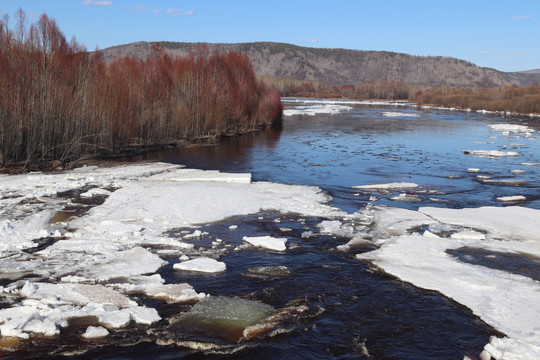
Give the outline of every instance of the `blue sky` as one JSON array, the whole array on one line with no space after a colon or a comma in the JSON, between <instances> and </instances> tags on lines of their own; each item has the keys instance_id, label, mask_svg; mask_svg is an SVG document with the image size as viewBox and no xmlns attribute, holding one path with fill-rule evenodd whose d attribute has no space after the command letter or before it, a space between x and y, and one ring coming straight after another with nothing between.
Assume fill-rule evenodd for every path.
<instances>
[{"instance_id":1,"label":"blue sky","mask_svg":"<svg viewBox=\"0 0 540 360\"><path fill-rule=\"evenodd\" d=\"M540 68L540 0L454 0L450 1L428 0L355 0L311 1L201 0L197 1L153 0L0 0L0 14L9 13L13 25L14 12L20 7L25 11L30 22L35 22L42 13L54 18L68 39L74 36L90 50L138 41L233 42L274 41L312 47L394 51L417 55L451 56L503 71L516 71Z\"/></svg>"}]
</instances>

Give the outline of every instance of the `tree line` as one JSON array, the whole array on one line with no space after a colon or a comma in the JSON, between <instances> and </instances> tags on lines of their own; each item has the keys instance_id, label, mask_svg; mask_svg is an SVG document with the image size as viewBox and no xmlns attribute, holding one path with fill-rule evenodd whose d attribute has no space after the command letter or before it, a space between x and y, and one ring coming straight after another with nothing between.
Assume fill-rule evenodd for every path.
<instances>
[{"instance_id":1,"label":"tree line","mask_svg":"<svg viewBox=\"0 0 540 360\"><path fill-rule=\"evenodd\" d=\"M341 98L361 100L373 99L396 100L407 100L416 104L447 107L453 107L461 109L500 111L522 114L540 114L540 83L527 86L506 85L508 86L482 88L478 87L431 86L411 85L392 80L381 79L356 85L333 86L327 83L311 81L304 81L284 78L260 77L264 82L277 88L283 96L290 97L325 98Z\"/></svg>"},{"instance_id":2,"label":"tree line","mask_svg":"<svg viewBox=\"0 0 540 360\"><path fill-rule=\"evenodd\" d=\"M30 168L54 160L65 164L86 156L96 157L123 153L126 149L139 146L173 143L183 139L191 140L206 137L218 137L240 133L266 126L282 116L282 107L279 91L257 80L248 57L244 53L232 52L223 55L218 49L201 47L186 57L170 57L159 43L154 44L151 56L144 60L138 60L131 57L119 57L107 65L99 51L90 53L74 38L68 42L54 20L43 14L36 23L27 26L24 12L19 8L14 28L9 28L9 18L6 14L0 21L0 166L18 164Z\"/></svg>"}]
</instances>

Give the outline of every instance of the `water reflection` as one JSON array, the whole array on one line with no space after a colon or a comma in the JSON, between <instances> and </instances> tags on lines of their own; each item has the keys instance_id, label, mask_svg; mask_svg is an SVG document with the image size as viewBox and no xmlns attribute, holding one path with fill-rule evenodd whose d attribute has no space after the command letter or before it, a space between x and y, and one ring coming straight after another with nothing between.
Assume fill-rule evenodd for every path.
<instances>
[{"instance_id":1,"label":"water reflection","mask_svg":"<svg viewBox=\"0 0 540 360\"><path fill-rule=\"evenodd\" d=\"M356 211L370 201L370 194L360 193L350 188L355 185L395 182L414 182L428 189L437 190L437 196L423 195L420 203L402 203L389 200L398 193L380 197L377 203L414 209L420 206L477 207L486 205L504 206L495 199L502 196L523 195L528 199L525 206L539 208L540 166L522 166L521 163L539 163L540 143L538 133L529 138L503 135L498 131L492 130L486 125L500 123L523 123L521 119L471 113L428 109L422 110L404 108L363 106L357 105L351 111L339 115L293 116L284 118L283 129L271 128L264 132L226 139L218 145L195 148L166 150L137 157L133 160L159 160L204 169L214 169L233 172L251 172L254 180L319 186L335 198L333 204L347 211ZM482 158L464 155L461 151L467 149L508 150L516 147L520 155L512 158ZM492 180L504 179L523 180L526 185L518 188L485 184L476 177L489 175ZM479 169L478 173L467 172L470 167ZM385 114L397 112L397 116L385 116ZM525 172L510 173L517 169Z\"/></svg>"}]
</instances>

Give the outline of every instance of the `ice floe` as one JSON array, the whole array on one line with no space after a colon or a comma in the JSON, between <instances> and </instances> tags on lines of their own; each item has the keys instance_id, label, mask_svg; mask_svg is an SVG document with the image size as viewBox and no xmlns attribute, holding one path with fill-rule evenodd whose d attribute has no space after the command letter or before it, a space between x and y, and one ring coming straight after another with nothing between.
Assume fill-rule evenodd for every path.
<instances>
[{"instance_id":1,"label":"ice floe","mask_svg":"<svg viewBox=\"0 0 540 360\"><path fill-rule=\"evenodd\" d=\"M269 236L260 236L254 237L244 236L242 240L256 247L259 247L265 249L276 251L286 251L286 246L287 238L277 238Z\"/></svg>"},{"instance_id":2,"label":"ice floe","mask_svg":"<svg viewBox=\"0 0 540 360\"><path fill-rule=\"evenodd\" d=\"M127 326L131 321L143 324L150 324L160 320L161 318L155 309L139 306L125 295L101 285L34 283L27 281L21 288L5 288L4 292L8 291L17 293L25 299L17 306L0 310L0 332L2 336L11 336L26 339L34 335L51 336L58 335L61 328L66 327L70 319L89 316L94 316L100 324L108 328L119 328Z\"/></svg>"},{"instance_id":3,"label":"ice floe","mask_svg":"<svg viewBox=\"0 0 540 360\"><path fill-rule=\"evenodd\" d=\"M527 137L531 136L536 131L529 127L524 125L512 124L491 124L487 126L492 130L499 131L506 136L513 134Z\"/></svg>"},{"instance_id":4,"label":"ice floe","mask_svg":"<svg viewBox=\"0 0 540 360\"><path fill-rule=\"evenodd\" d=\"M466 306L486 322L505 334L505 338L493 338L486 346L484 356L491 355L498 359L536 359L540 357L540 333L537 320L540 316L540 283L525 276L460 261L450 254L449 250L467 247L488 249L493 251L540 256L540 210L518 207L486 207L470 209L420 208L417 212L378 207L372 214L377 228L387 228L386 234L390 236L388 228L405 223L409 229L427 225L424 217L430 218L429 230L423 233L396 232L394 236L387 237L378 250L357 255L358 259L370 260L386 272L422 288L438 291ZM444 237L454 227L463 229Z\"/></svg>"},{"instance_id":5,"label":"ice floe","mask_svg":"<svg viewBox=\"0 0 540 360\"><path fill-rule=\"evenodd\" d=\"M344 213L326 204L331 199L317 187L251 182L251 174L234 174L188 169L181 166L159 163L146 163L105 168L85 167L62 173L33 173L0 177L0 278L10 283L0 288L0 296L9 296L11 304L0 310L0 335L22 338L60 335L71 319L89 317L97 319L84 336L90 338L106 335L99 325L108 331L135 323L148 326L162 319L155 309L138 305L131 297L135 294L176 302L196 301L206 298L206 293L197 292L188 284L166 284L156 272L167 263L158 254L180 254L186 250L191 251L195 245L183 241L186 234L173 239L168 235L171 229L192 228L233 216L253 214L262 211L292 212L306 216L340 216ZM67 218L55 223L50 222L56 213L73 204L72 198L89 199L100 196L106 200L97 202L81 216ZM187 267L191 270L224 271L225 264L212 259L196 258L176 264L176 268ZM264 244L279 241L279 252L285 245L285 240L275 239ZM192 234L203 236L203 232L196 230Z\"/></svg>"},{"instance_id":6,"label":"ice floe","mask_svg":"<svg viewBox=\"0 0 540 360\"><path fill-rule=\"evenodd\" d=\"M377 184L363 185L358 185L352 186L352 188L364 190L393 190L406 189L417 188L418 184L414 183L398 182L394 182L392 183Z\"/></svg>"},{"instance_id":7,"label":"ice floe","mask_svg":"<svg viewBox=\"0 0 540 360\"><path fill-rule=\"evenodd\" d=\"M283 116L303 115L314 116L318 114L328 114L333 115L352 110L351 106L344 105L328 104L322 104L320 105L307 105L299 107L295 107L291 109L287 109L283 111Z\"/></svg>"},{"instance_id":8,"label":"ice floe","mask_svg":"<svg viewBox=\"0 0 540 360\"><path fill-rule=\"evenodd\" d=\"M421 115L414 113L395 112L383 112L382 115L386 117L418 117Z\"/></svg>"},{"instance_id":9,"label":"ice floe","mask_svg":"<svg viewBox=\"0 0 540 360\"><path fill-rule=\"evenodd\" d=\"M222 272L226 270L226 264L211 258L205 257L196 258L179 263L174 264L172 268L179 270L200 272L209 273L213 273Z\"/></svg>"},{"instance_id":10,"label":"ice floe","mask_svg":"<svg viewBox=\"0 0 540 360\"><path fill-rule=\"evenodd\" d=\"M402 193L397 196L391 198L391 200L396 201L415 202L421 202L422 200L421 198L415 195L409 195L405 193Z\"/></svg>"},{"instance_id":11,"label":"ice floe","mask_svg":"<svg viewBox=\"0 0 540 360\"><path fill-rule=\"evenodd\" d=\"M468 155L470 155L478 157L489 157L493 158L504 157L510 157L519 156L518 152L509 151L491 150L462 150L463 154Z\"/></svg>"},{"instance_id":12,"label":"ice floe","mask_svg":"<svg viewBox=\"0 0 540 360\"><path fill-rule=\"evenodd\" d=\"M87 339L92 339L105 337L109 335L109 331L103 327L101 326L89 326L86 331L81 336Z\"/></svg>"},{"instance_id":13,"label":"ice floe","mask_svg":"<svg viewBox=\"0 0 540 360\"><path fill-rule=\"evenodd\" d=\"M526 201L526 197L522 195L515 195L513 196L509 196L497 197L497 200L503 202L519 202Z\"/></svg>"}]
</instances>

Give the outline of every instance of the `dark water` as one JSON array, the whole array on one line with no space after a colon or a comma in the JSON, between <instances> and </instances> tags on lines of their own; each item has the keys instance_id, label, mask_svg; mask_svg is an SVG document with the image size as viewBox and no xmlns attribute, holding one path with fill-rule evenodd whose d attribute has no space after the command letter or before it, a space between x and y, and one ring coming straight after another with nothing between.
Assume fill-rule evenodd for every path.
<instances>
[{"instance_id":1,"label":"dark water","mask_svg":"<svg viewBox=\"0 0 540 360\"><path fill-rule=\"evenodd\" d=\"M113 333L103 342L87 343L75 336L48 344L38 343L24 353L11 354L10 358L40 358L45 353L51 358L62 358L61 353L79 359L461 359L465 355L478 356L491 335L501 335L473 315L469 310L435 292L422 290L391 277L354 258L355 253L341 253L335 248L348 240L322 235L304 239L302 232L316 231L321 219L313 218L300 219L293 214L262 213L228 219L199 229L210 234L192 242L211 254L211 243L218 237L232 248L218 254L228 269L221 274L205 275L174 271L173 266L179 259L172 257L160 273L168 283L188 282L199 292L258 300L279 309L299 300L310 309L305 314L281 326L283 333L237 344L225 344L216 350L192 350L182 344L186 341L207 341L209 336L188 334L169 327L167 321L190 309L190 305L175 305L139 297L139 302L156 308L164 319L149 331L146 326ZM352 111L338 115L296 116L286 118L282 128L230 139L216 146L151 153L132 160L158 160L203 169L216 169L229 172L251 172L254 180L319 186L334 198L333 204L351 213L365 206L375 194L378 203L415 209L421 206L475 207L485 205L504 206L496 197L519 194L527 197L524 206L540 208L540 166L521 166L520 162L539 163L540 141L505 136L485 126L501 122L523 124L540 129L539 125L528 119L507 119L479 114L405 108L356 106ZM396 202L389 199L398 194L362 193L351 186L387 182L414 182L421 186L413 193L422 199L421 203ZM287 237L289 249L283 253L250 250L234 251L245 234ZM464 149L519 151L521 156L510 158L478 158L461 154ZM252 277L247 269L259 266L287 266L291 276ZM522 179L528 181L521 187L483 184L476 175L490 176L494 179ZM487 267L491 255L462 250L458 255ZM383 112L411 113L419 116L384 117ZM525 174L513 175L509 170L524 169ZM170 340L169 345L156 345L158 339ZM74 326L70 331L76 334L85 331ZM467 172L467 168L480 168L478 173ZM238 225L238 230L230 231L229 225ZM356 252L369 251L371 248L358 248ZM74 347L84 352L77 355Z\"/></svg>"}]
</instances>

